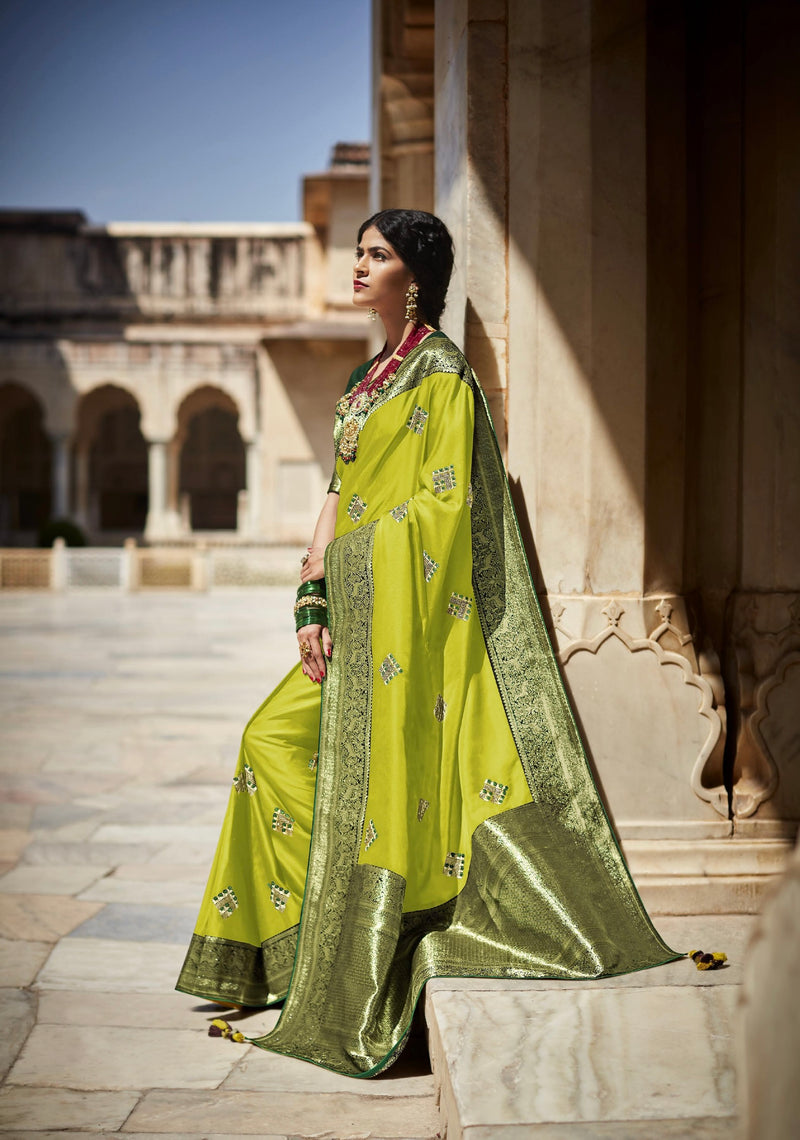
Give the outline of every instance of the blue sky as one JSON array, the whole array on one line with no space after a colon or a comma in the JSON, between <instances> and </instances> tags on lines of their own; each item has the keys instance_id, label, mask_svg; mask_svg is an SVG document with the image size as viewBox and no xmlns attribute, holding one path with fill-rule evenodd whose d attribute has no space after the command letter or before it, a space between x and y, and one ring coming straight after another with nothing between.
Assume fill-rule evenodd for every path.
<instances>
[{"instance_id":1,"label":"blue sky","mask_svg":"<svg viewBox=\"0 0 800 1140\"><path fill-rule=\"evenodd\" d=\"M334 142L364 140L369 136L370 0L0 0L0 207L82 208L92 220L291 221L300 218L299 180L303 173L325 169Z\"/></svg>"}]
</instances>

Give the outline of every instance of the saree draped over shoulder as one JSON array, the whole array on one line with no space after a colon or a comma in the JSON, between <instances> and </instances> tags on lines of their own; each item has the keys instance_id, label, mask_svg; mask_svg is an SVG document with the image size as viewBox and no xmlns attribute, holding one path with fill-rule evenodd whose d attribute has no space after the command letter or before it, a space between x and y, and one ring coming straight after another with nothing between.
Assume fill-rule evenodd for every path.
<instances>
[{"instance_id":1,"label":"saree draped over shoulder","mask_svg":"<svg viewBox=\"0 0 800 1140\"><path fill-rule=\"evenodd\" d=\"M389 390L362 422L355 461L338 463L333 485L340 495L335 538L325 553L327 595L334 650L322 693L295 668L253 716L244 733L239 764L209 886L177 988L210 999L258 1006L286 997L277 1027L255 1044L354 1076L372 1076L392 1062L405 1040L421 988L432 977L591 979L650 967L678 958L653 928L628 872L592 779L534 591L485 397L463 355L443 333L434 333L408 355Z\"/></svg>"}]
</instances>

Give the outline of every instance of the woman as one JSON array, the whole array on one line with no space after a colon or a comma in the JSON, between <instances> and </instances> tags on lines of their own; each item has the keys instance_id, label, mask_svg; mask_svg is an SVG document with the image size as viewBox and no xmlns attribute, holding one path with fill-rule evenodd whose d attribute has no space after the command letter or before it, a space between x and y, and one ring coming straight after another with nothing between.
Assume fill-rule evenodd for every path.
<instances>
[{"instance_id":1,"label":"woman","mask_svg":"<svg viewBox=\"0 0 800 1140\"><path fill-rule=\"evenodd\" d=\"M378 312L387 333L383 352L355 371L336 411L336 471L304 564L296 611L301 661L260 708L245 729L231 800L202 911L177 988L216 1001L259 1006L286 999L278 1026L255 1044L355 1076L372 1076L391 1063L403 1045L422 986L432 976L589 979L649 967L677 958L652 927L630 877L595 789L539 610L484 395L462 353L438 328L453 261L451 237L437 217L416 211L384 210L358 230L353 304Z\"/></svg>"}]
</instances>

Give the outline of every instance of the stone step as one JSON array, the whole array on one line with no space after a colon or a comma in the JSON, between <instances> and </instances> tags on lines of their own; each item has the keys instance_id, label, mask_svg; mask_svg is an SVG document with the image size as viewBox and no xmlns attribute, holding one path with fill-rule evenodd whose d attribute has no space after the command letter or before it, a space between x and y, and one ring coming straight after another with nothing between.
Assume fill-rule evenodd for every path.
<instances>
[{"instance_id":1,"label":"stone step","mask_svg":"<svg viewBox=\"0 0 800 1140\"><path fill-rule=\"evenodd\" d=\"M595 982L512 981L437 979L427 985L426 1011L431 1059L449 1140L521 1140L522 1136L556 1140L600 1138L662 1140L681 1137L715 1140L734 1131L736 1118L734 1028L745 946L753 920L746 915L661 918L657 924L668 941L679 949L725 950L732 963L721 971L700 973L685 959L656 969Z\"/></svg>"}]
</instances>

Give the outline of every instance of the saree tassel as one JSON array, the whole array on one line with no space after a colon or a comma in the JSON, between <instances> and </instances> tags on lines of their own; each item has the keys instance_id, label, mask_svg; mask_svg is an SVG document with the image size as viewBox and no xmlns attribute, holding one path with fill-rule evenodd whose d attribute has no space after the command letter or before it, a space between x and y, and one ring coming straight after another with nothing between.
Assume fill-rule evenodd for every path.
<instances>
[{"instance_id":1,"label":"saree tassel","mask_svg":"<svg viewBox=\"0 0 800 1140\"><path fill-rule=\"evenodd\" d=\"M720 952L715 952L709 953L698 950L693 950L688 953L687 957L691 959L695 964L698 970L715 970L721 968L727 960L727 954Z\"/></svg>"},{"instance_id":2,"label":"saree tassel","mask_svg":"<svg viewBox=\"0 0 800 1140\"><path fill-rule=\"evenodd\" d=\"M246 1037L239 1031L234 1031L230 1023L223 1019L217 1019L213 1019L209 1028L208 1035L212 1037L222 1037L227 1038L238 1043L244 1042Z\"/></svg>"}]
</instances>

